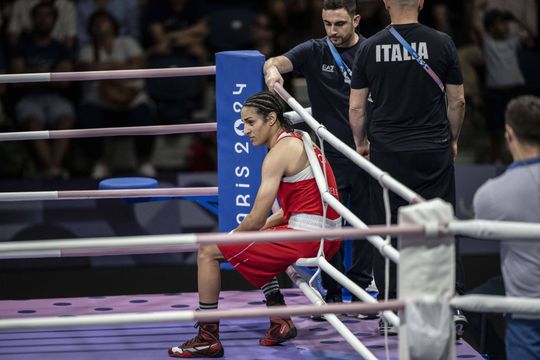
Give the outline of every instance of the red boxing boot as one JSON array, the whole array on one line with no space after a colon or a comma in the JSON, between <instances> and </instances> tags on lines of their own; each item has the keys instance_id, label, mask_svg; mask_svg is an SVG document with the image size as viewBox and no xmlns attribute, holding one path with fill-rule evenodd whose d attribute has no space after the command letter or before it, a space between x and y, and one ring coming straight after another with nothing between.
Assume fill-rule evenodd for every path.
<instances>
[{"instance_id":1,"label":"red boxing boot","mask_svg":"<svg viewBox=\"0 0 540 360\"><path fill-rule=\"evenodd\" d=\"M297 333L297 330L290 317L283 318L279 317L270 317L270 326L266 332L264 337L259 340L259 344L263 346L274 346L296 337ZM267 307L278 306L284 306L285 304L282 294L279 292L271 295L267 300Z\"/></svg>"},{"instance_id":2,"label":"red boxing boot","mask_svg":"<svg viewBox=\"0 0 540 360\"><path fill-rule=\"evenodd\" d=\"M171 348L168 351L169 356L174 357L181 358L220 357L224 357L224 350L219 338L219 322L213 323L197 323L195 327L199 327L198 333L195 337L179 346Z\"/></svg>"},{"instance_id":3,"label":"red boxing boot","mask_svg":"<svg viewBox=\"0 0 540 360\"><path fill-rule=\"evenodd\" d=\"M297 330L290 318L286 318L272 317L270 320L270 327L266 332L264 337L259 340L260 345L265 346L274 346L296 337L297 333Z\"/></svg>"}]
</instances>

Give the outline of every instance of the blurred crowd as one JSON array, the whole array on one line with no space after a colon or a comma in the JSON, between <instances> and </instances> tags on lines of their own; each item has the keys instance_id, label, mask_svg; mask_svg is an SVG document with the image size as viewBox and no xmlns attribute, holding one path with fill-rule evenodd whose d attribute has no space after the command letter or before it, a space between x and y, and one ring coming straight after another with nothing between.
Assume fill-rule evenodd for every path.
<instances>
[{"instance_id":1,"label":"blurred crowd","mask_svg":"<svg viewBox=\"0 0 540 360\"><path fill-rule=\"evenodd\" d=\"M178 67L213 65L215 52L244 49L258 50L267 57L279 55L304 40L325 36L320 16L322 2L317 0L272 0L258 1L236 0L1 0L0 5L0 73L20 73ZM538 0L426 0L420 22L451 35L458 48L465 77L467 112L460 145L464 150L464 163L505 163L510 160L503 143L502 110L510 99L521 93L540 93L540 57L537 45L538 25ZM0 132L186 123L215 121L213 77L180 78L54 83L0 84ZM70 176L91 176L97 179L109 176L114 170L107 150L111 141L94 138L75 140L39 140L31 142L0 143L1 177L41 176L47 178L66 178ZM215 169L215 135L189 135L181 170L194 171L211 171ZM154 137L141 136L131 140L135 162L131 172L147 176L157 176L154 155L156 146ZM381 0L358 0L361 18L359 30L365 36L370 36L388 24L387 15Z\"/></svg>"}]
</instances>

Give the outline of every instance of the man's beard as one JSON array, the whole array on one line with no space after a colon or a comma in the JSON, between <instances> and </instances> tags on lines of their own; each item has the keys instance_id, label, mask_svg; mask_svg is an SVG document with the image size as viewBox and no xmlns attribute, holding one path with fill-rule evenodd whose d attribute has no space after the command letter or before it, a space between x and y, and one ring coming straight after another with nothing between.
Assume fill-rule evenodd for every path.
<instances>
[{"instance_id":1,"label":"man's beard","mask_svg":"<svg viewBox=\"0 0 540 360\"><path fill-rule=\"evenodd\" d=\"M350 36L339 36L331 38L332 39L334 40L333 43L338 46L343 45L349 42L352 36L353 35L348 35Z\"/></svg>"}]
</instances>

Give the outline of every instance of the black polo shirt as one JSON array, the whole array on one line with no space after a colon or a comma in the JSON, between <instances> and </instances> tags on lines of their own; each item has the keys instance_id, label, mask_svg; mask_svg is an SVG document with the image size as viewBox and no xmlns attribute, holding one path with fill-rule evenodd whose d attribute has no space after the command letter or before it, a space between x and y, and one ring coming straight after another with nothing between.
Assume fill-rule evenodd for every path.
<instances>
[{"instance_id":1,"label":"black polo shirt","mask_svg":"<svg viewBox=\"0 0 540 360\"><path fill-rule=\"evenodd\" d=\"M324 38L321 39L313 39L300 44L284 54L293 64L294 72L303 75L306 79L313 117L343 142L355 149L354 141L348 117L350 85L345 82L342 74ZM355 55L360 45L366 39L362 37L354 46L347 48L337 47L338 52L346 64L352 69ZM345 158L342 154L326 143L325 150L327 156Z\"/></svg>"},{"instance_id":2,"label":"black polo shirt","mask_svg":"<svg viewBox=\"0 0 540 360\"><path fill-rule=\"evenodd\" d=\"M372 149L380 151L414 151L444 149L449 147L450 141L449 124L446 111L445 97L436 83L387 30L384 29L360 44L354 65L351 87L355 89L369 88L372 103L367 130ZM457 50L451 38L445 34L418 23L393 26L428 64L445 84L458 85L464 83L458 60Z\"/></svg>"}]
</instances>

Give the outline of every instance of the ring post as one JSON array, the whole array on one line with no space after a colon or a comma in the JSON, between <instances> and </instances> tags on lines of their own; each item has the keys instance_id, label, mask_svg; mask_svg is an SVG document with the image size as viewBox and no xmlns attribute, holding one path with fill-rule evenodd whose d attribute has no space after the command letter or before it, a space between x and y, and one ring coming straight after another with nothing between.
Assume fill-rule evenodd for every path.
<instances>
[{"instance_id":1,"label":"ring post","mask_svg":"<svg viewBox=\"0 0 540 360\"><path fill-rule=\"evenodd\" d=\"M406 302L405 312L400 312L399 343L399 360L446 360L455 359L455 331L448 299L455 294L455 241L453 236L447 236L437 237L439 224L454 220L453 207L439 198L422 203L399 208L398 219L399 225L424 225L426 229L426 236L403 236L399 237L400 253L400 261L398 269L398 296Z\"/></svg>"},{"instance_id":2,"label":"ring post","mask_svg":"<svg viewBox=\"0 0 540 360\"><path fill-rule=\"evenodd\" d=\"M255 148L243 133L243 125L240 115L242 105L249 96L264 89L263 73L264 57L259 51L231 51L216 53L216 98L218 151L219 215L219 231L227 232L235 228L251 210L261 179L261 165L267 150L263 147Z\"/></svg>"}]
</instances>

